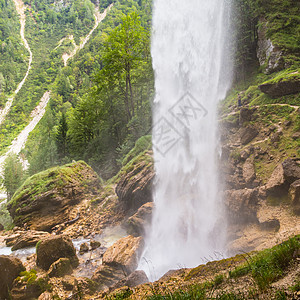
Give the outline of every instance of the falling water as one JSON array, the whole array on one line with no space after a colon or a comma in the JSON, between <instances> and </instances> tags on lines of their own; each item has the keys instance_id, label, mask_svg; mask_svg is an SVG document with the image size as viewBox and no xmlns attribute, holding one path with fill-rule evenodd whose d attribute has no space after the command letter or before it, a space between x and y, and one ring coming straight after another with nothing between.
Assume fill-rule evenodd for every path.
<instances>
[{"instance_id":1,"label":"falling water","mask_svg":"<svg viewBox=\"0 0 300 300\"><path fill-rule=\"evenodd\" d=\"M153 65L155 72L155 82L156 92L153 122L153 142L156 177L153 194L155 209L151 226L146 237L146 249L141 259L139 268L144 270L151 280L155 280L169 270L185 267L193 267L216 257L216 253L224 252L225 232L226 223L222 217L222 203L218 192L217 145L217 102L224 97L230 85L230 65L225 45L228 41L228 28L229 2L225 0L154 0L152 48Z\"/></svg>"}]
</instances>

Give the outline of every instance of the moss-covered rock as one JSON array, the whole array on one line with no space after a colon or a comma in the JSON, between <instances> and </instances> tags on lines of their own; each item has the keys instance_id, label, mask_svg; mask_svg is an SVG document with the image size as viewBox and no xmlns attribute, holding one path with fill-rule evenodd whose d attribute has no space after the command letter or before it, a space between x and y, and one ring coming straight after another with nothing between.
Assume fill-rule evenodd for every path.
<instances>
[{"instance_id":1,"label":"moss-covered rock","mask_svg":"<svg viewBox=\"0 0 300 300\"><path fill-rule=\"evenodd\" d=\"M26 223L31 229L49 231L56 225L60 224L74 218L70 216L73 208L83 200L98 193L101 183L99 178L92 168L82 161L69 164L59 167L52 168L37 174L27 179L23 185L16 192L8 206L8 209L16 225L22 226Z\"/></svg>"}]
</instances>

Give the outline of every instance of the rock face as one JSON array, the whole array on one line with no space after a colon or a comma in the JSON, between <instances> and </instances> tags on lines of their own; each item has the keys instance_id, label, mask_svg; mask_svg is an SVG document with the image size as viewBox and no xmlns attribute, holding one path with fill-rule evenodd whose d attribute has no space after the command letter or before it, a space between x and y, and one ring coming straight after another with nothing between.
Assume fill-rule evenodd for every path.
<instances>
[{"instance_id":1,"label":"rock face","mask_svg":"<svg viewBox=\"0 0 300 300\"><path fill-rule=\"evenodd\" d=\"M127 220L127 230L129 234L136 236L140 236L145 234L145 228L150 225L154 203L152 202L148 202L139 208L137 212Z\"/></svg>"},{"instance_id":2,"label":"rock face","mask_svg":"<svg viewBox=\"0 0 300 300\"><path fill-rule=\"evenodd\" d=\"M0 258L0 299L10 299L9 296L9 291L12 287L12 286L14 279L18 277L20 272L25 271L25 268L22 263L18 258L7 256L1 255Z\"/></svg>"},{"instance_id":3,"label":"rock face","mask_svg":"<svg viewBox=\"0 0 300 300\"><path fill-rule=\"evenodd\" d=\"M283 163L278 165L273 172L269 180L266 185L266 190L268 195L273 196L281 196L287 193L290 185L291 184L295 181L300 178L300 167L299 162L291 159L286 159Z\"/></svg>"},{"instance_id":4,"label":"rock face","mask_svg":"<svg viewBox=\"0 0 300 300\"><path fill-rule=\"evenodd\" d=\"M252 182L253 182L256 177L254 165L253 157L248 157L250 158L247 158L243 166L243 177L247 185L250 186Z\"/></svg>"},{"instance_id":5,"label":"rock face","mask_svg":"<svg viewBox=\"0 0 300 300\"><path fill-rule=\"evenodd\" d=\"M75 268L77 267L79 263L77 255L76 256L76 251L72 243L71 239L65 236L52 236L42 241L37 245L37 249L36 253L37 257L37 265L43 269L48 270L52 264L61 258L68 258L70 261L72 267Z\"/></svg>"},{"instance_id":6,"label":"rock face","mask_svg":"<svg viewBox=\"0 0 300 300\"><path fill-rule=\"evenodd\" d=\"M104 254L103 259L103 264L110 265L114 266L119 265L123 266L124 270L129 273L132 273L137 268L140 255L144 246L144 240L140 237L127 236L119 240L114 244L110 247L107 250Z\"/></svg>"},{"instance_id":7,"label":"rock face","mask_svg":"<svg viewBox=\"0 0 300 300\"><path fill-rule=\"evenodd\" d=\"M300 91L300 80L287 80L285 81L281 81L274 83L267 83L260 85L259 84L259 89L264 93L274 98L279 97L280 97L291 94L299 93Z\"/></svg>"},{"instance_id":8,"label":"rock face","mask_svg":"<svg viewBox=\"0 0 300 300\"><path fill-rule=\"evenodd\" d=\"M77 162L65 166L53 168L37 174L29 178L17 192L8 206L8 209L16 225L22 227L25 223L32 229L46 231L50 231L54 226L70 220L69 215L76 204L80 203L86 196L92 193L97 193L100 187L100 181L96 173L84 162Z\"/></svg>"},{"instance_id":9,"label":"rock face","mask_svg":"<svg viewBox=\"0 0 300 300\"><path fill-rule=\"evenodd\" d=\"M265 19L261 18L259 22L261 25L258 30L258 40L257 55L260 65L265 67L265 73L269 74L273 72L278 71L284 68L284 62L283 58L282 51L279 47L273 45L272 41L266 36L267 28L267 23Z\"/></svg>"},{"instance_id":10,"label":"rock face","mask_svg":"<svg viewBox=\"0 0 300 300\"><path fill-rule=\"evenodd\" d=\"M225 204L229 217L228 219L233 222L236 222L245 224L249 222L257 221L257 215L256 217L258 198L258 193L257 189L243 189L241 190L227 190L225 193Z\"/></svg>"},{"instance_id":11,"label":"rock face","mask_svg":"<svg viewBox=\"0 0 300 300\"><path fill-rule=\"evenodd\" d=\"M123 205L126 210L137 210L141 206L146 203L152 201L152 182L154 175L153 165L151 153L144 154L142 159L138 161L134 164L132 164L132 170L124 174L119 181L116 187L116 192L119 198L119 200Z\"/></svg>"}]
</instances>

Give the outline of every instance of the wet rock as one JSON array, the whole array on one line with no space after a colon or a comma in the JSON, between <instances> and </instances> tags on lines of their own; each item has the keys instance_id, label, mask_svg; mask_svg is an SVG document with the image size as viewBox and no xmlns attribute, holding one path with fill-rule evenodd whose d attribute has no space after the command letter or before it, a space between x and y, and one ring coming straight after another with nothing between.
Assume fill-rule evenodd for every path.
<instances>
[{"instance_id":1,"label":"wet rock","mask_svg":"<svg viewBox=\"0 0 300 300\"><path fill-rule=\"evenodd\" d=\"M5 242L7 247L12 247L20 237L21 235L25 233L26 232L21 231L23 232L17 232L8 236L9 237L5 238Z\"/></svg>"},{"instance_id":2,"label":"wet rock","mask_svg":"<svg viewBox=\"0 0 300 300\"><path fill-rule=\"evenodd\" d=\"M142 252L144 245L144 240L140 237L127 236L119 240L110 247L107 250L104 254L103 259L103 264L113 266L121 266L128 274L133 272L137 268L140 256Z\"/></svg>"},{"instance_id":3,"label":"wet rock","mask_svg":"<svg viewBox=\"0 0 300 300\"><path fill-rule=\"evenodd\" d=\"M297 180L298 179L300 179L300 169L299 162L296 160L290 159L286 159L283 163L278 165L273 172L269 180L266 185L266 189L267 195L272 196L280 197L285 194L287 194L290 184Z\"/></svg>"},{"instance_id":4,"label":"wet rock","mask_svg":"<svg viewBox=\"0 0 300 300\"><path fill-rule=\"evenodd\" d=\"M144 271L140 270L139 270L130 274L130 275L123 279L118 282L112 286L110 290L113 290L118 289L125 286L131 288L137 286L141 284L148 283L149 281L148 277L147 276Z\"/></svg>"},{"instance_id":5,"label":"wet rock","mask_svg":"<svg viewBox=\"0 0 300 300\"><path fill-rule=\"evenodd\" d=\"M252 126L247 126L246 128L242 128L240 132L240 140L243 145L245 145L252 141L258 134L258 132L256 128Z\"/></svg>"},{"instance_id":6,"label":"wet rock","mask_svg":"<svg viewBox=\"0 0 300 300\"><path fill-rule=\"evenodd\" d=\"M41 240L50 235L48 232L36 231L27 231L20 235L15 241L12 248L13 251L24 248L28 247L35 246L37 242Z\"/></svg>"},{"instance_id":7,"label":"wet rock","mask_svg":"<svg viewBox=\"0 0 300 300\"><path fill-rule=\"evenodd\" d=\"M16 225L22 227L25 223L31 229L50 232L54 226L70 221L75 218L72 214L74 207L91 194L97 194L100 188L101 184L100 180L96 173L84 162L76 162L64 166L52 168L28 178L20 190L14 196L12 200L8 205L8 209Z\"/></svg>"},{"instance_id":8,"label":"wet rock","mask_svg":"<svg viewBox=\"0 0 300 300\"><path fill-rule=\"evenodd\" d=\"M92 240L90 242L91 249L94 250L100 247L101 245L102 244L98 241Z\"/></svg>"},{"instance_id":9,"label":"wet rock","mask_svg":"<svg viewBox=\"0 0 300 300\"><path fill-rule=\"evenodd\" d=\"M89 247L87 243L82 243L80 246L80 251L79 252L81 255L89 251Z\"/></svg>"},{"instance_id":10,"label":"wet rock","mask_svg":"<svg viewBox=\"0 0 300 300\"><path fill-rule=\"evenodd\" d=\"M274 98L281 97L286 95L295 94L300 92L300 80L293 79L295 80L288 80L271 83L267 83L260 85L259 84L259 89L264 93Z\"/></svg>"},{"instance_id":11,"label":"wet rock","mask_svg":"<svg viewBox=\"0 0 300 300\"><path fill-rule=\"evenodd\" d=\"M289 194L292 203L293 211L298 215L300 215L300 180L297 180L290 185Z\"/></svg>"},{"instance_id":12,"label":"wet rock","mask_svg":"<svg viewBox=\"0 0 300 300\"><path fill-rule=\"evenodd\" d=\"M153 166L152 157L150 153L146 153L143 158L132 165L132 170L124 174L121 178L116 187L116 193L125 210L137 210L141 206L146 203L152 201L152 182L154 175L154 171Z\"/></svg>"},{"instance_id":13,"label":"wet rock","mask_svg":"<svg viewBox=\"0 0 300 300\"><path fill-rule=\"evenodd\" d=\"M48 273L49 277L63 277L63 276L71 274L73 270L71 264L70 260L67 258L60 258L50 266Z\"/></svg>"},{"instance_id":14,"label":"wet rock","mask_svg":"<svg viewBox=\"0 0 300 300\"><path fill-rule=\"evenodd\" d=\"M229 190L225 191L225 204L229 218L230 222L244 223L257 222L257 213L258 193L258 189L245 189L247 188L239 190Z\"/></svg>"},{"instance_id":15,"label":"wet rock","mask_svg":"<svg viewBox=\"0 0 300 300\"><path fill-rule=\"evenodd\" d=\"M52 263L56 261L61 258L69 258L71 264L73 268L77 267L79 263L77 255L76 256L76 251L70 238L65 236L52 236L43 240L37 244L37 249L36 253L37 257L37 265L43 269L48 270Z\"/></svg>"},{"instance_id":16,"label":"wet rock","mask_svg":"<svg viewBox=\"0 0 300 300\"><path fill-rule=\"evenodd\" d=\"M150 225L154 203L152 202L148 202L139 208L137 212L127 220L127 232L132 235L135 236L140 236L145 234L145 228Z\"/></svg>"},{"instance_id":17,"label":"wet rock","mask_svg":"<svg viewBox=\"0 0 300 300\"><path fill-rule=\"evenodd\" d=\"M2 255L0 255L0 299L10 299L9 295L9 291L11 290L13 283L14 279L18 277L20 273L20 272L25 271L25 268L22 263L18 258Z\"/></svg>"},{"instance_id":18,"label":"wet rock","mask_svg":"<svg viewBox=\"0 0 300 300\"><path fill-rule=\"evenodd\" d=\"M282 53L282 50L278 47L273 45L272 41L268 38L267 37L267 22L264 18L260 18L259 23L261 24L258 29L258 38L257 55L260 65L265 67L265 73L269 74L276 71L282 70L284 67L284 61Z\"/></svg>"}]
</instances>

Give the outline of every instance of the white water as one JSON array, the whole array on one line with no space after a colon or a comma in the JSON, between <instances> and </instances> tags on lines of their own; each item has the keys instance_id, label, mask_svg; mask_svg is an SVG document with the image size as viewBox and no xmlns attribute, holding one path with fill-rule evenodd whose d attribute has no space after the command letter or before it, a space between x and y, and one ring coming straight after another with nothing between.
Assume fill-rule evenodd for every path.
<instances>
[{"instance_id":1,"label":"white water","mask_svg":"<svg viewBox=\"0 0 300 300\"><path fill-rule=\"evenodd\" d=\"M155 82L156 92L154 114L153 139L156 176L153 195L156 208L153 215L152 226L146 237L146 249L141 259L139 268L144 270L152 281L157 279L169 270L185 267L194 267L208 260L219 258L219 253L225 254L225 237L226 223L222 218L222 203L218 193L217 144L217 102L224 97L230 85L231 74L224 41L228 41L227 35L228 1L224 0L154 0L152 48L153 65L155 72Z\"/></svg>"}]
</instances>

